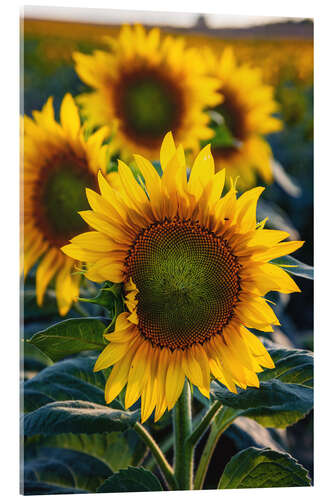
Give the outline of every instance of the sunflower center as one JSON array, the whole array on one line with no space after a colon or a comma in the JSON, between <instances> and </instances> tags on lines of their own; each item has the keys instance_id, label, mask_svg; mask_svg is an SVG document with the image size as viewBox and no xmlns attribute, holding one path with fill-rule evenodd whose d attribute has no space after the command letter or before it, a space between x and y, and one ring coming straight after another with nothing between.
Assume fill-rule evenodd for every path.
<instances>
[{"instance_id":1,"label":"sunflower center","mask_svg":"<svg viewBox=\"0 0 333 500\"><path fill-rule=\"evenodd\" d=\"M175 87L174 83L170 81L163 75L151 70L137 70L129 74L124 75L118 85L115 93L117 101L116 106L118 115L122 120L122 126L127 134L134 137L147 144L151 141L160 141L161 136L170 130L175 130L179 127L179 122L182 111L183 101L180 89Z\"/></svg>"},{"instance_id":2,"label":"sunflower center","mask_svg":"<svg viewBox=\"0 0 333 500\"><path fill-rule=\"evenodd\" d=\"M138 327L142 335L155 345L175 349L179 348L184 349L196 343L203 343L215 334L220 333L231 318L240 288L239 271L240 266L225 241L193 221L174 218L148 227L140 233L126 260L127 278L132 278L139 291L137 297L138 301L137 312L139 321Z\"/></svg>"},{"instance_id":3,"label":"sunflower center","mask_svg":"<svg viewBox=\"0 0 333 500\"><path fill-rule=\"evenodd\" d=\"M223 116L224 122L234 139L236 139L241 142L245 140L247 135L244 110L234 94L226 88L223 88L222 92L224 97L224 101L213 109ZM233 146L218 146L213 148L216 154L227 157L233 154L238 149Z\"/></svg>"},{"instance_id":4,"label":"sunflower center","mask_svg":"<svg viewBox=\"0 0 333 500\"><path fill-rule=\"evenodd\" d=\"M74 236L82 232L87 230L88 226L83 220L77 212L80 210L90 209L84 192L86 187L96 188L96 182L93 173L89 171L85 161L74 156L74 155L67 154L57 156L53 158L51 163L42 169L39 181L36 185L34 200L35 200L35 216L38 223L46 237L53 245L60 246L66 243Z\"/></svg>"}]
</instances>

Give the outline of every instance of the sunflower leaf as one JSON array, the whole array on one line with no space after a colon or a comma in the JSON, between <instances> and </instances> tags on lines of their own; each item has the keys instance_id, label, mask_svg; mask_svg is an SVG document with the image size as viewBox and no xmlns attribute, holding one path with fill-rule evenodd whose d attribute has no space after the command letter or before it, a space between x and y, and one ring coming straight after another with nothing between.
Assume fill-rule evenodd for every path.
<instances>
[{"instance_id":1,"label":"sunflower leaf","mask_svg":"<svg viewBox=\"0 0 333 500\"><path fill-rule=\"evenodd\" d=\"M80 434L68 433L45 436L38 435L26 438L25 449L25 457L32 450L38 450L41 448L53 448L76 451L84 453L96 458L108 465L112 472L116 472L131 465L137 465L143 457L147 449L146 445L142 441L134 430L129 429L123 432L98 433L94 434Z\"/></svg>"},{"instance_id":2,"label":"sunflower leaf","mask_svg":"<svg viewBox=\"0 0 333 500\"><path fill-rule=\"evenodd\" d=\"M295 423L309 413L313 407L313 357L310 352L282 347L272 345L267 349L275 363L275 368L271 370L265 370L259 375L260 383L260 388L249 388L245 390L239 389L238 394L230 393L220 382L213 382L211 390L213 398L222 401L224 408L217 425L221 428L226 428L237 416L245 416L253 419L265 427L285 428Z\"/></svg>"},{"instance_id":3,"label":"sunflower leaf","mask_svg":"<svg viewBox=\"0 0 333 500\"><path fill-rule=\"evenodd\" d=\"M100 318L90 318L74 318L65 320L36 333L27 341L37 347L53 361L58 361L70 355L76 354L83 351L92 350L102 350L105 346L105 341L103 336L106 326Z\"/></svg>"},{"instance_id":4,"label":"sunflower leaf","mask_svg":"<svg viewBox=\"0 0 333 500\"><path fill-rule=\"evenodd\" d=\"M24 411L29 412L39 408L45 404L57 401L75 400L88 401L99 404L105 404L104 389L106 381L106 376L104 371L94 372L93 368L96 361L96 356L86 356L65 360L57 363L44 369L35 376L23 384L24 400ZM118 402L114 401L111 406L117 409L121 408Z\"/></svg>"},{"instance_id":5,"label":"sunflower leaf","mask_svg":"<svg viewBox=\"0 0 333 500\"><path fill-rule=\"evenodd\" d=\"M36 481L63 487L76 488L93 492L109 477L112 472L110 468L100 460L86 453L51 447L34 447L33 451L30 447L25 447L25 454L24 477L25 481Z\"/></svg>"},{"instance_id":6,"label":"sunflower leaf","mask_svg":"<svg viewBox=\"0 0 333 500\"><path fill-rule=\"evenodd\" d=\"M264 488L281 487L310 486L311 482L306 469L294 459L291 455L266 448L262 449L251 447L237 453L229 462L226 466L218 485L218 489Z\"/></svg>"},{"instance_id":7,"label":"sunflower leaf","mask_svg":"<svg viewBox=\"0 0 333 500\"><path fill-rule=\"evenodd\" d=\"M123 431L131 427L138 419L139 415L139 411L133 412L113 409L106 406L84 401L58 401L46 404L30 413L24 415L23 420L24 436L31 436L39 434L49 435L50 434L60 434L65 432L74 433L85 433L90 434L117 431Z\"/></svg>"},{"instance_id":8,"label":"sunflower leaf","mask_svg":"<svg viewBox=\"0 0 333 500\"><path fill-rule=\"evenodd\" d=\"M132 467L128 467L128 469L119 471L111 476L101 485L97 491L98 493L119 492L131 492L154 491L163 491L163 489L158 478L151 472L141 467L140 468Z\"/></svg>"},{"instance_id":9,"label":"sunflower leaf","mask_svg":"<svg viewBox=\"0 0 333 500\"><path fill-rule=\"evenodd\" d=\"M281 267L289 273L294 275L313 280L314 278L314 268L311 266L303 263L291 256L287 255L287 256L280 257L271 261L273 263Z\"/></svg>"},{"instance_id":10,"label":"sunflower leaf","mask_svg":"<svg viewBox=\"0 0 333 500\"><path fill-rule=\"evenodd\" d=\"M238 417L233 423L225 432L225 436L233 441L233 443L237 450L241 450L250 446L261 447L267 447L277 451L281 451L284 452L288 447L286 430L270 428L265 428L253 420L245 417Z\"/></svg>"},{"instance_id":11,"label":"sunflower leaf","mask_svg":"<svg viewBox=\"0 0 333 500\"><path fill-rule=\"evenodd\" d=\"M88 491L82 490L76 488L64 487L49 483L45 482L37 481L31 481L29 480L24 482L22 494L25 495L45 495L68 494L79 494L88 493Z\"/></svg>"}]
</instances>

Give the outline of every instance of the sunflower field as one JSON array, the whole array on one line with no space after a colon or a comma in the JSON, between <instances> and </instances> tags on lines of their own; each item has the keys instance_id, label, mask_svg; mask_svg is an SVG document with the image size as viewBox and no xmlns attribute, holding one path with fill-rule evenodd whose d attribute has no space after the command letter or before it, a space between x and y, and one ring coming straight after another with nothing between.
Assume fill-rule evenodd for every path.
<instances>
[{"instance_id":1,"label":"sunflower field","mask_svg":"<svg viewBox=\"0 0 333 500\"><path fill-rule=\"evenodd\" d=\"M311 486L313 482L313 47L312 39L220 39L216 35L135 25L109 26L23 19L22 24L21 198L22 338L21 346L22 414L21 491L24 495Z\"/></svg>"}]
</instances>

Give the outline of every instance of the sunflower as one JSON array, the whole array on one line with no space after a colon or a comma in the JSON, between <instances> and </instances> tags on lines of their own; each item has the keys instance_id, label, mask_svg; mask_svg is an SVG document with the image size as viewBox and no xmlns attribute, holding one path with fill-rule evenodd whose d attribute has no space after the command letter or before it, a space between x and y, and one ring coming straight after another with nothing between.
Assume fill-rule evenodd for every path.
<instances>
[{"instance_id":1,"label":"sunflower","mask_svg":"<svg viewBox=\"0 0 333 500\"><path fill-rule=\"evenodd\" d=\"M155 28L147 32L140 24L133 27L124 25L117 39L105 38L110 48L109 52L95 51L91 56L75 52L73 56L76 66L76 70L81 79L96 90L90 93L79 95L78 101L85 116L92 126L117 123L117 131L115 140L124 158L129 158L133 152L138 152L152 159L158 158L160 145L164 136L168 130L173 130L176 139L182 143L185 148L194 149L198 148L199 140L209 139L213 134L208 126L209 118L203 109L209 106L214 106L220 102L221 98L217 92L218 80L206 75L203 60L196 49L186 48L183 39L168 36L161 40L160 30Z\"/></svg>"},{"instance_id":2,"label":"sunflower","mask_svg":"<svg viewBox=\"0 0 333 500\"><path fill-rule=\"evenodd\" d=\"M271 164L272 154L269 144L262 136L282 129L282 122L271 114L278 110L278 104L274 99L274 87L262 83L262 74L260 69L251 67L246 64L237 65L232 48L226 47L219 59L211 52L207 50L205 54L209 74L219 79L220 85L219 90L223 97L223 102L213 109L223 117L223 124L234 139L234 144L222 145L218 140L218 134L212 141L212 150L215 160L217 170L226 169L227 175L234 179L239 176L238 187L247 188L256 184L256 173L258 173L266 183L272 182L272 173Z\"/></svg>"},{"instance_id":3,"label":"sunflower","mask_svg":"<svg viewBox=\"0 0 333 500\"><path fill-rule=\"evenodd\" d=\"M85 195L85 186L97 187L96 174L99 169L105 173L106 165L106 148L102 143L108 132L107 127L101 129L85 140L83 127L81 125L78 109L71 95L67 94L63 99L60 110L60 124L55 121L52 96L48 99L42 110L33 112L33 119L25 115L23 119L24 139L24 167L23 180L24 202L24 240L22 262L25 276L40 257L43 257L36 272L36 295L38 306L42 305L45 292L51 279L55 277L55 288L59 312L65 316L78 294L80 274L72 274L76 261L64 255L60 249L70 238L88 229L87 225L77 213L77 211L88 207Z\"/></svg>"},{"instance_id":4,"label":"sunflower","mask_svg":"<svg viewBox=\"0 0 333 500\"><path fill-rule=\"evenodd\" d=\"M87 197L92 210L80 212L82 217L94 230L74 237L62 250L69 256L88 263L86 277L97 282L110 281L123 284L126 308L116 319L114 331L105 335L109 342L98 358L94 370L98 371L114 365L105 387L106 402L110 403L126 385L125 405L128 409L141 397L141 417L144 422L155 409L155 421L174 406L183 389L185 377L208 398L211 374L233 392L237 392L236 387L259 386L257 373L275 366L264 346L248 328L271 332L273 326L280 323L263 295L272 290L287 293L299 291L297 285L283 269L271 263L272 259L294 251L303 245L300 241L281 242L289 235L284 231L264 229L264 222L256 223L256 203L264 188L258 187L246 192L237 199L234 183L225 196L221 198L225 177L224 170L216 174L209 144L196 157L188 182L182 145L176 149L172 136L169 132L162 143L160 158L163 173L160 177L151 163L140 155L134 156L145 183L138 183L127 165L119 161L117 189L113 188L100 172L97 176L101 195L87 188Z\"/></svg>"}]
</instances>

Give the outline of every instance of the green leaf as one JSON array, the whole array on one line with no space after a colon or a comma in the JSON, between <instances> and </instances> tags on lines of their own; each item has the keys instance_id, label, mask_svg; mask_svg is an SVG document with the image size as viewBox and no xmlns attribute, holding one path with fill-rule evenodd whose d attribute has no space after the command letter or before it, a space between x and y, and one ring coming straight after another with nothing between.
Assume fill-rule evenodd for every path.
<instances>
[{"instance_id":1,"label":"green leaf","mask_svg":"<svg viewBox=\"0 0 333 500\"><path fill-rule=\"evenodd\" d=\"M313 407L313 357L310 352L301 350L275 347L270 343L268 350L275 363L275 368L271 370L266 370L259 375L260 383L260 388L249 388L245 390L239 389L238 394L231 393L221 384L217 382L212 382L212 397L224 402L224 410L227 414L225 422L222 413L219 425L224 426L228 425L238 416L244 416L252 418L260 424L266 427L284 428L295 423L309 413Z\"/></svg>"},{"instance_id":2,"label":"green leaf","mask_svg":"<svg viewBox=\"0 0 333 500\"><path fill-rule=\"evenodd\" d=\"M128 469L119 471L120 472L114 474L103 483L97 491L98 493L119 492L131 492L154 491L162 491L163 489L157 477L151 472L143 468L128 467Z\"/></svg>"},{"instance_id":3,"label":"green leaf","mask_svg":"<svg viewBox=\"0 0 333 500\"><path fill-rule=\"evenodd\" d=\"M53 364L50 358L48 357L37 348L33 345L22 341L22 348L23 346L21 357L22 362L21 367L21 378L25 380L33 377L39 372L48 366Z\"/></svg>"},{"instance_id":4,"label":"green leaf","mask_svg":"<svg viewBox=\"0 0 333 500\"><path fill-rule=\"evenodd\" d=\"M271 261L273 263L283 268L289 273L294 275L313 280L314 278L314 269L313 267L301 262L290 255L286 256L280 257Z\"/></svg>"},{"instance_id":5,"label":"green leaf","mask_svg":"<svg viewBox=\"0 0 333 500\"><path fill-rule=\"evenodd\" d=\"M29 436L40 434L60 434L65 432L76 433L85 433L89 434L105 432L119 431L123 431L131 427L139 418L139 411L132 412L112 409L106 406L93 403L86 401L76 401L51 402L30 413L26 414L22 417L23 423L24 435Z\"/></svg>"},{"instance_id":6,"label":"green leaf","mask_svg":"<svg viewBox=\"0 0 333 500\"><path fill-rule=\"evenodd\" d=\"M90 401L99 404L105 404L104 391L106 380L105 371L93 372L93 368L96 361L96 356L84 356L66 360L57 363L44 369L31 379L25 382L23 386L24 398L24 412L30 412L50 402L72 400L76 400ZM120 406L116 401L111 405L120 409Z\"/></svg>"},{"instance_id":7,"label":"green leaf","mask_svg":"<svg viewBox=\"0 0 333 500\"><path fill-rule=\"evenodd\" d=\"M262 449L251 447L236 454L226 466L219 483L218 489L264 488L280 487L309 486L311 485L307 470L292 457L288 454L275 451L268 448Z\"/></svg>"},{"instance_id":8,"label":"green leaf","mask_svg":"<svg viewBox=\"0 0 333 500\"><path fill-rule=\"evenodd\" d=\"M22 342L24 353L24 365L25 369L30 369L37 368L37 370L42 369L53 364L51 359L47 355L40 351L40 350L30 343Z\"/></svg>"},{"instance_id":9,"label":"green leaf","mask_svg":"<svg viewBox=\"0 0 333 500\"><path fill-rule=\"evenodd\" d=\"M112 472L116 472L120 469L126 468L130 465L136 466L144 455L147 449L146 445L142 441L134 430L130 429L123 432L116 432L96 434L74 434L72 433L47 436L34 436L26 439L26 449L42 447L49 447L82 452L90 455L100 460L109 466Z\"/></svg>"},{"instance_id":10,"label":"green leaf","mask_svg":"<svg viewBox=\"0 0 333 500\"><path fill-rule=\"evenodd\" d=\"M261 448L269 448L278 451L285 451L288 447L286 430L270 428L264 428L252 419L244 417L238 417L226 431L225 436L232 440L237 450L241 450L250 446L253 446Z\"/></svg>"},{"instance_id":11,"label":"green leaf","mask_svg":"<svg viewBox=\"0 0 333 500\"><path fill-rule=\"evenodd\" d=\"M38 481L65 487L76 488L93 492L109 477L112 472L106 464L99 460L85 453L70 450L47 447L41 447L35 448L33 457L28 447L25 447L25 457L30 453L30 457L25 461L24 468L24 476L26 481Z\"/></svg>"},{"instance_id":12,"label":"green leaf","mask_svg":"<svg viewBox=\"0 0 333 500\"><path fill-rule=\"evenodd\" d=\"M76 354L83 351L92 350L101 350L105 347L105 343L103 335L106 325L100 319L94 318L72 318L53 325L44 330L34 334L28 342L32 344L38 348L54 361L58 361L70 355Z\"/></svg>"},{"instance_id":13,"label":"green leaf","mask_svg":"<svg viewBox=\"0 0 333 500\"><path fill-rule=\"evenodd\" d=\"M59 486L54 484L44 483L46 482L32 481L25 481L23 488L23 494L27 496L28 495L44 495L67 494L79 494L88 493L87 491L74 488L64 487Z\"/></svg>"}]
</instances>

